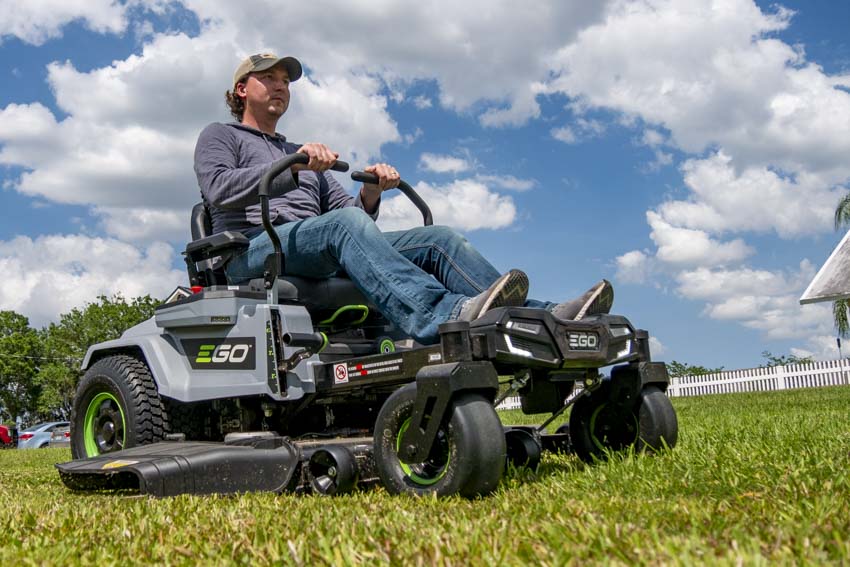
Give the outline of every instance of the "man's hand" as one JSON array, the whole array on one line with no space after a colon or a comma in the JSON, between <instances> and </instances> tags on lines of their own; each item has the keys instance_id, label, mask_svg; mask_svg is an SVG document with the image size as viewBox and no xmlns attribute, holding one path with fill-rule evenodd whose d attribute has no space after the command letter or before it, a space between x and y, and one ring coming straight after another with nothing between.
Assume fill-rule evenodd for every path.
<instances>
[{"instance_id":1,"label":"man's hand","mask_svg":"<svg viewBox=\"0 0 850 567\"><path fill-rule=\"evenodd\" d=\"M396 169L387 164L379 163L364 168L364 172L375 174L378 178L378 183L374 184L364 183L360 191L361 201L366 212L373 213L379 203L381 195L383 191L395 188L399 186L400 177Z\"/></svg>"},{"instance_id":2,"label":"man's hand","mask_svg":"<svg viewBox=\"0 0 850 567\"><path fill-rule=\"evenodd\" d=\"M319 143L307 143L300 147L296 152L308 155L310 159L307 165L298 164L293 166L292 170L296 172L307 169L317 172L322 172L331 168L339 157L339 154L330 150L326 145Z\"/></svg>"}]
</instances>

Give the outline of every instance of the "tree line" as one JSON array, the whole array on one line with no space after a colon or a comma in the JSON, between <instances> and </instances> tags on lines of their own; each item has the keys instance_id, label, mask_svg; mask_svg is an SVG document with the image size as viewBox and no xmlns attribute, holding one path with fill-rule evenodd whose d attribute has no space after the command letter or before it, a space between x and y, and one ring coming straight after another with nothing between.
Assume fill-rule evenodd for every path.
<instances>
[{"instance_id":1,"label":"tree line","mask_svg":"<svg viewBox=\"0 0 850 567\"><path fill-rule=\"evenodd\" d=\"M11 310L0 311L0 422L14 422L19 415L29 422L56 418L67 419L70 415L73 396L77 385L82 376L80 365L89 346L103 341L116 339L127 329L153 316L155 307L161 302L148 295L128 300L119 295L109 297L101 294L96 301L62 314L58 321L40 329L31 328L27 317Z\"/></svg>"}]
</instances>

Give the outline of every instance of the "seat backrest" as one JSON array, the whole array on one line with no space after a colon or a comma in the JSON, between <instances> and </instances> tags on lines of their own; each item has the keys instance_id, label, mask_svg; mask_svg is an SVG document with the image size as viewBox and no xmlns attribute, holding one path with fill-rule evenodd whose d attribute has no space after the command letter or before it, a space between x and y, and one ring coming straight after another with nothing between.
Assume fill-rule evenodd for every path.
<instances>
[{"instance_id":1,"label":"seat backrest","mask_svg":"<svg viewBox=\"0 0 850 567\"><path fill-rule=\"evenodd\" d=\"M192 241L197 240L209 236L212 232L211 223L209 213L204 203L200 202L195 205L192 210L190 223L191 229Z\"/></svg>"}]
</instances>

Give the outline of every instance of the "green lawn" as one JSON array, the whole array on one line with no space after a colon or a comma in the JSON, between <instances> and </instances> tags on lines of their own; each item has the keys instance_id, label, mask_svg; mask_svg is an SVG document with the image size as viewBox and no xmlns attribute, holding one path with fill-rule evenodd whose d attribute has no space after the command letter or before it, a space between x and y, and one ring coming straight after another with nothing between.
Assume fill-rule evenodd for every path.
<instances>
[{"instance_id":1,"label":"green lawn","mask_svg":"<svg viewBox=\"0 0 850 567\"><path fill-rule=\"evenodd\" d=\"M391 497L380 490L333 498L257 494L237 497L180 497L167 499L70 493L61 483L52 463L70 459L68 450L0 451L0 565L242 563L342 564L351 563L437 564L612 563L850 563L850 387L770 393L730 395L674 400L680 423L679 445L671 452L654 457L630 455L590 467L569 456L545 456L538 472L512 471L494 496L479 500ZM505 413L504 421L527 419L519 414Z\"/></svg>"}]
</instances>

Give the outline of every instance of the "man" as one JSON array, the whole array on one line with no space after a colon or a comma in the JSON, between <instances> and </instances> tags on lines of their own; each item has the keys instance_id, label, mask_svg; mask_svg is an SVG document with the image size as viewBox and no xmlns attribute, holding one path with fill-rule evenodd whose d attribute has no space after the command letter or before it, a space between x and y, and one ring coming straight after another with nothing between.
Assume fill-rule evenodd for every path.
<instances>
[{"instance_id":1,"label":"man","mask_svg":"<svg viewBox=\"0 0 850 567\"><path fill-rule=\"evenodd\" d=\"M248 250L230 260L225 273L232 284L262 276L265 257L272 252L272 244L262 228L258 195L259 182L272 163L295 151L310 156L308 165L298 165L278 176L270 188L270 216L284 248L287 274L324 279L343 270L355 284L398 327L424 345L438 341L438 325L449 320L473 320L496 306L523 306L544 308L567 320L610 310L614 292L607 281L601 281L578 299L560 304L526 299L529 281L524 273L514 269L502 275L460 235L447 227L431 226L382 234L375 224L383 191L398 186L399 174L392 166L379 162L363 169L378 176L378 184L363 184L353 199L327 171L339 156L322 143L293 144L276 132L276 124L289 107L291 83L300 79L303 70L298 59L259 53L244 60L235 71L232 91L226 91L226 101L238 123L211 123L200 135L195 152L195 169L203 197L210 212L213 231L236 230L251 238Z\"/></svg>"}]
</instances>

